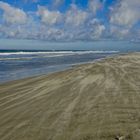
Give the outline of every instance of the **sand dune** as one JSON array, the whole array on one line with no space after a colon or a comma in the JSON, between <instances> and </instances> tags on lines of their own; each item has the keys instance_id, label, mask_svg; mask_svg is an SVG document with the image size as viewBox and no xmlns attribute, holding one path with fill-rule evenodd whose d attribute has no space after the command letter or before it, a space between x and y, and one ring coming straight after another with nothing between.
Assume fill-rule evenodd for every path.
<instances>
[{"instance_id":1,"label":"sand dune","mask_svg":"<svg viewBox=\"0 0 140 140\"><path fill-rule=\"evenodd\" d=\"M132 53L132 54L117 56L113 58L108 58L92 64L86 64L77 66L72 69L44 76L44 75L37 77L29 78L0 85L0 140L140 140L140 53Z\"/></svg>"}]
</instances>

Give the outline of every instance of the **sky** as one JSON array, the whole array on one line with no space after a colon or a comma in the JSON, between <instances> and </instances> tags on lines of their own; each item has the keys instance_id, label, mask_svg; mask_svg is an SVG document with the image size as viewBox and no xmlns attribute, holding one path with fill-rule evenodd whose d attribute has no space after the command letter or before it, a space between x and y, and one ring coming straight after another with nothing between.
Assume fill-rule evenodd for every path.
<instances>
[{"instance_id":1,"label":"sky","mask_svg":"<svg viewBox=\"0 0 140 140\"><path fill-rule=\"evenodd\" d=\"M6 38L15 39L39 40L57 42L89 41L102 40L127 40L140 41L140 0L0 0L0 39Z\"/></svg>"}]
</instances>

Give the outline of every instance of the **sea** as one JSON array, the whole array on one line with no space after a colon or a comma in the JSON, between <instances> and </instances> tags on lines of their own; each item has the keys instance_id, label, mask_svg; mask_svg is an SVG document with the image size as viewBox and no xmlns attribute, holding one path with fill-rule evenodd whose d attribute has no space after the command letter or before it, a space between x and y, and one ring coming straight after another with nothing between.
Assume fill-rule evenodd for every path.
<instances>
[{"instance_id":1,"label":"sea","mask_svg":"<svg viewBox=\"0 0 140 140\"><path fill-rule=\"evenodd\" d=\"M136 46L132 47L122 47L118 50L119 47L114 48L112 47L105 50L97 50L99 49L93 50L65 50L15 50L17 49L11 50L6 50L4 49L0 50L0 84L3 83L14 80L16 80L28 77L37 76L39 75L52 73L68 69L74 66L75 65L77 65L90 62L94 62L103 58L105 58L109 56L117 55L123 53L138 51L140 51L140 46L138 43Z\"/></svg>"},{"instance_id":2,"label":"sea","mask_svg":"<svg viewBox=\"0 0 140 140\"><path fill-rule=\"evenodd\" d=\"M67 69L72 67L72 66L85 63L101 59L111 55L114 55L120 53L117 51L85 51L73 50L75 51L70 50L64 51L66 50L60 50L62 51L56 50L51 51L33 50L0 50L0 83L3 83L9 81L20 79L28 77L34 76L51 73Z\"/></svg>"}]
</instances>

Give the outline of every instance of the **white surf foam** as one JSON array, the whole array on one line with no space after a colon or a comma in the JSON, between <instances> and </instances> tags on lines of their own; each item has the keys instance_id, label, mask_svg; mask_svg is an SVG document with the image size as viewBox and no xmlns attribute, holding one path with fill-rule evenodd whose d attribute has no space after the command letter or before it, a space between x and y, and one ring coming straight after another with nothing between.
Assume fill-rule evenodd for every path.
<instances>
[{"instance_id":1,"label":"white surf foam","mask_svg":"<svg viewBox=\"0 0 140 140\"><path fill-rule=\"evenodd\" d=\"M1 57L3 55L7 56L5 55L32 55L47 54L51 54L49 55L56 54L82 54L95 53L95 54L102 53L117 53L120 51L54 51L50 52L11 52L5 53L7 52L0 53Z\"/></svg>"}]
</instances>

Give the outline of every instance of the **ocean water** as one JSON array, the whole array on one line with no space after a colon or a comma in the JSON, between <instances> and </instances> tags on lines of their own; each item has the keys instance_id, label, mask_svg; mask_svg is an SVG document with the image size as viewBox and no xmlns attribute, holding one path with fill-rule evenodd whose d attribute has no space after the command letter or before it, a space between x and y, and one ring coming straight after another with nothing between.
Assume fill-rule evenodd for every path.
<instances>
[{"instance_id":1,"label":"ocean water","mask_svg":"<svg viewBox=\"0 0 140 140\"><path fill-rule=\"evenodd\" d=\"M33 76L55 72L62 70L68 69L74 65L89 62L94 61L98 59L104 58L111 55L115 55L119 53L119 51L75 51L77 50L71 51L46 51L20 50L0 50L0 83L3 83L9 81L20 79L28 77Z\"/></svg>"}]
</instances>

